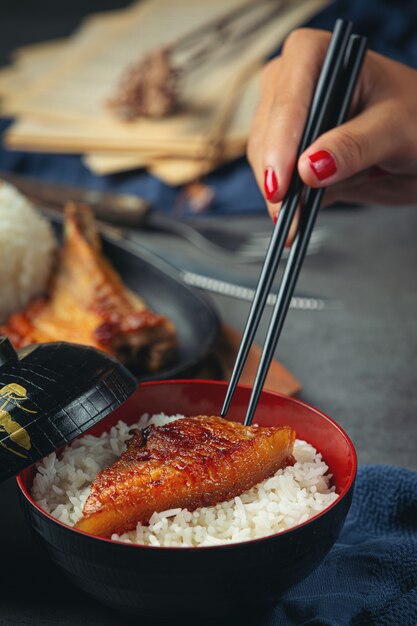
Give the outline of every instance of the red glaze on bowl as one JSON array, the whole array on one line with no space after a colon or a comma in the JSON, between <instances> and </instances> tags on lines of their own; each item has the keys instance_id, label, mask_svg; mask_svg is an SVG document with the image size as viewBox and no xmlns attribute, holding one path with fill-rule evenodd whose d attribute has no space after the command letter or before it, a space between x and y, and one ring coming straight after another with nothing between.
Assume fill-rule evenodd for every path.
<instances>
[{"instance_id":1,"label":"red glaze on bowl","mask_svg":"<svg viewBox=\"0 0 417 626\"><path fill-rule=\"evenodd\" d=\"M294 428L298 438L306 440L321 452L332 473L339 498L328 508L303 524L275 535L243 543L201 548L171 548L131 545L91 536L71 528L57 521L35 504L29 494L36 468L27 468L18 477L23 509L36 535L41 539L54 562L62 568L76 585L103 603L123 611L165 619L174 615L224 615L272 605L291 586L306 577L322 560L336 540L351 504L357 464L354 446L344 431L331 419L316 409L298 400L270 391L264 391L261 396L254 422L263 425L288 425ZM120 420L134 424L143 413L157 413L194 415L203 414L219 414L227 384L215 381L185 381L144 382L124 404L87 432L98 436ZM228 414L229 419L243 421L251 388L239 386Z\"/></svg>"}]
</instances>

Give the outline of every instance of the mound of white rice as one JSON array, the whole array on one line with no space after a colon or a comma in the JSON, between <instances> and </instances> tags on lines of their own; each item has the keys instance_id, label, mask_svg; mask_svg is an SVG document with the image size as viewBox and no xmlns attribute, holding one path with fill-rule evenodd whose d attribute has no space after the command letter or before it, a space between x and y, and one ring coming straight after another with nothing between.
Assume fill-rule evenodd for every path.
<instances>
[{"instance_id":1,"label":"mound of white rice","mask_svg":"<svg viewBox=\"0 0 417 626\"><path fill-rule=\"evenodd\" d=\"M320 454L310 444L297 439L294 447L295 465L276 472L274 476L265 480L232 500L209 507L203 507L191 512L185 509L175 509L153 514L148 527L138 524L136 530L120 535L113 535L112 539L144 545L186 547L216 545L244 541L270 535L304 522L333 503L338 496L330 485L331 476ZM179 415L171 416L161 414L150 417L145 414L134 427L130 426L121 421L107 433L97 437L87 435L77 440L67 447L59 459L54 452L39 463L32 490L32 495L37 503L55 518L71 526L79 520L93 480L98 472L114 462L125 449L133 428L142 428L151 424L160 425L184 417Z\"/></svg>"},{"instance_id":2,"label":"mound of white rice","mask_svg":"<svg viewBox=\"0 0 417 626\"><path fill-rule=\"evenodd\" d=\"M45 289L52 268L53 254L55 247L55 239L49 223L41 217L28 200L11 185L0 180L0 322L4 322L11 313L20 309L26 305L32 296L39 294Z\"/></svg>"}]
</instances>

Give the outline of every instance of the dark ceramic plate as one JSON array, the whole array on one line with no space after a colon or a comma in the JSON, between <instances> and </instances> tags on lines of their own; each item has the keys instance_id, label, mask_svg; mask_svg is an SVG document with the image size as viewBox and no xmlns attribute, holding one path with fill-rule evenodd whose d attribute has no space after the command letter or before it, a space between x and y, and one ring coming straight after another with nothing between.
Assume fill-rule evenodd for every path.
<instances>
[{"instance_id":1,"label":"dark ceramic plate","mask_svg":"<svg viewBox=\"0 0 417 626\"><path fill-rule=\"evenodd\" d=\"M142 381L176 378L192 374L208 355L219 333L219 319L210 301L201 294L184 284L179 277L179 272L155 254L130 242L122 236L116 237L101 232L104 253L122 277L125 284L142 298L152 310L165 315L173 321L177 330L179 341L179 347L174 361L167 367L152 375L141 374L137 377ZM62 231L62 223L48 212L48 216L60 237Z\"/></svg>"}]
</instances>

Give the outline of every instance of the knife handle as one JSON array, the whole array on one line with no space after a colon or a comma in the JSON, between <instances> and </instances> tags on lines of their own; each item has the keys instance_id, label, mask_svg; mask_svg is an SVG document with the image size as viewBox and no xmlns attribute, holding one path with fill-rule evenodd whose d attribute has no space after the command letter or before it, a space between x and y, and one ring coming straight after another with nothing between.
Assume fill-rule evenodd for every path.
<instances>
[{"instance_id":1,"label":"knife handle","mask_svg":"<svg viewBox=\"0 0 417 626\"><path fill-rule=\"evenodd\" d=\"M9 173L0 173L0 179L10 183L33 202L39 205L63 211L66 203L72 201L89 205L93 210L97 218L116 224L126 226L138 226L145 221L151 209L151 205L141 197L130 194L115 194L108 192L43 182L36 179Z\"/></svg>"}]
</instances>

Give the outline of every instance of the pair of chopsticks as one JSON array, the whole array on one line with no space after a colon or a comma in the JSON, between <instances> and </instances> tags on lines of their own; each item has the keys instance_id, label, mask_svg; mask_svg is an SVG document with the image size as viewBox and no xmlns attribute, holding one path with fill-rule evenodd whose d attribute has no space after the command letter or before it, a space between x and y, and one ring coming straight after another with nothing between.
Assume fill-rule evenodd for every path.
<instances>
[{"instance_id":1,"label":"pair of chopsticks","mask_svg":"<svg viewBox=\"0 0 417 626\"><path fill-rule=\"evenodd\" d=\"M222 417L226 416L258 327L283 251L297 207L300 206L300 218L297 234L292 244L282 277L249 402L244 424L250 426L270 366L290 303L324 193L324 189L305 188L295 168L275 226L271 238L242 339L221 412ZM366 49L366 38L352 34L352 22L337 19L314 94L298 151L298 156L321 135L326 131L345 122L363 61Z\"/></svg>"}]
</instances>

